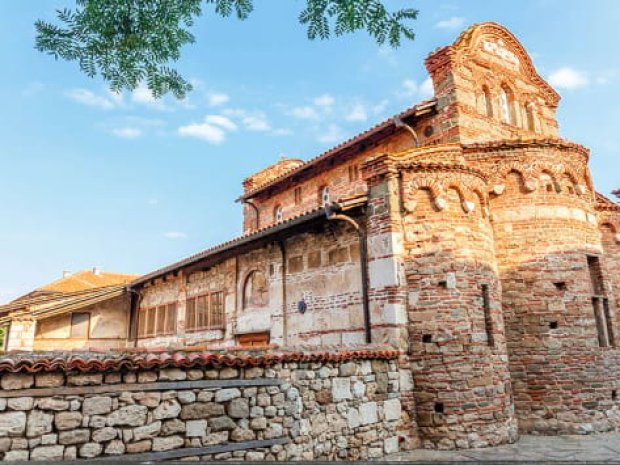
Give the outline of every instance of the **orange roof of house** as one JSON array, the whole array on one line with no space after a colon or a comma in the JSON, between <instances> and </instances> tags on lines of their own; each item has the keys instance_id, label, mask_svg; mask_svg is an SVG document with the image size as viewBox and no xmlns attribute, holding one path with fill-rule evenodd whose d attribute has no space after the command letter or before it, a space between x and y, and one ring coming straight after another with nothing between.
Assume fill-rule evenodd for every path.
<instances>
[{"instance_id":1,"label":"orange roof of house","mask_svg":"<svg viewBox=\"0 0 620 465\"><path fill-rule=\"evenodd\" d=\"M114 273L91 270L85 270L69 274L66 276L36 289L36 291L44 292L63 293L69 293L98 288L126 284L135 279L137 275Z\"/></svg>"}]
</instances>

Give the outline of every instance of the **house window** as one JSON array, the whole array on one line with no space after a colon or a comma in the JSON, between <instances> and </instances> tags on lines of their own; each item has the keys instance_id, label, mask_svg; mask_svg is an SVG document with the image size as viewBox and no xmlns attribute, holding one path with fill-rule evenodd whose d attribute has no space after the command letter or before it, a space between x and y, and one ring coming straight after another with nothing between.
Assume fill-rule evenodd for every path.
<instances>
[{"instance_id":1,"label":"house window","mask_svg":"<svg viewBox=\"0 0 620 465\"><path fill-rule=\"evenodd\" d=\"M329 204L330 204L330 194L329 187L327 186L322 186L319 190L319 205L323 207Z\"/></svg>"},{"instance_id":2,"label":"house window","mask_svg":"<svg viewBox=\"0 0 620 465\"><path fill-rule=\"evenodd\" d=\"M355 165L351 165L348 167L349 179L350 182L353 182L359 179L359 167L356 163Z\"/></svg>"},{"instance_id":3,"label":"house window","mask_svg":"<svg viewBox=\"0 0 620 465\"><path fill-rule=\"evenodd\" d=\"M138 337L143 338L167 335L176 334L177 307L176 303L170 303L140 310L138 320Z\"/></svg>"},{"instance_id":4,"label":"house window","mask_svg":"<svg viewBox=\"0 0 620 465\"><path fill-rule=\"evenodd\" d=\"M489 90L487 86L483 86L483 103L486 114L487 117L492 118L493 116L493 110L491 96Z\"/></svg>"},{"instance_id":5,"label":"house window","mask_svg":"<svg viewBox=\"0 0 620 465\"><path fill-rule=\"evenodd\" d=\"M243 293L243 309L254 307L263 307L267 305L269 298L267 281L265 275L261 271L255 270L248 275L244 284Z\"/></svg>"},{"instance_id":6,"label":"house window","mask_svg":"<svg viewBox=\"0 0 620 465\"><path fill-rule=\"evenodd\" d=\"M506 86L502 86L500 93L500 104L501 118L502 122L509 124L514 124L514 119L515 121L513 110L513 99L512 92Z\"/></svg>"},{"instance_id":7,"label":"house window","mask_svg":"<svg viewBox=\"0 0 620 465\"><path fill-rule=\"evenodd\" d=\"M490 297L490 288L488 284L482 284L481 289L485 324L485 328L487 336L488 346L494 347L495 345L493 329L493 323L491 314Z\"/></svg>"},{"instance_id":8,"label":"house window","mask_svg":"<svg viewBox=\"0 0 620 465\"><path fill-rule=\"evenodd\" d=\"M224 329L224 292L218 291L190 298L187 301L186 326L187 331L213 329Z\"/></svg>"},{"instance_id":9,"label":"house window","mask_svg":"<svg viewBox=\"0 0 620 465\"><path fill-rule=\"evenodd\" d=\"M71 313L71 323L70 338L89 338L90 317L90 313Z\"/></svg>"},{"instance_id":10,"label":"house window","mask_svg":"<svg viewBox=\"0 0 620 465\"><path fill-rule=\"evenodd\" d=\"M282 207L281 205L277 205L274 210L274 221L277 222L282 222L283 218L283 212Z\"/></svg>"},{"instance_id":11,"label":"house window","mask_svg":"<svg viewBox=\"0 0 620 465\"><path fill-rule=\"evenodd\" d=\"M294 190L294 201L295 205L297 205L301 204L302 200L302 188L300 187L296 187Z\"/></svg>"}]
</instances>

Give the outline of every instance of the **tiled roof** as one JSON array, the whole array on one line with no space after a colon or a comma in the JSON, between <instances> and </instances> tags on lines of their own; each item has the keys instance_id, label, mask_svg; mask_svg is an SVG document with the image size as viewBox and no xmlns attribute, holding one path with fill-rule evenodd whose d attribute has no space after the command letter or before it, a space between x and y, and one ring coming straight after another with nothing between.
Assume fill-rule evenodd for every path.
<instances>
[{"instance_id":1,"label":"tiled roof","mask_svg":"<svg viewBox=\"0 0 620 465\"><path fill-rule=\"evenodd\" d=\"M268 182L262 184L256 188L248 190L237 200L245 200L253 197L260 192L314 165L319 162L340 154L344 150L362 142L372 136L392 127L395 127L395 120L407 118L415 115L419 112L426 112L434 108L437 101L433 98L410 107L402 112L395 115L347 140L336 146L311 159L303 164L276 177Z\"/></svg>"},{"instance_id":2,"label":"tiled roof","mask_svg":"<svg viewBox=\"0 0 620 465\"><path fill-rule=\"evenodd\" d=\"M194 353L188 352L133 354L129 353L107 354L86 353L81 355L16 353L0 359L0 372L16 373L21 372L30 373L59 371L66 372L104 372L131 371L146 369L210 367L243 367L266 366L284 362L339 362L349 360L396 359L401 351L390 349L361 349L357 350L310 352L301 351L275 352L259 351L239 354L206 352Z\"/></svg>"},{"instance_id":3,"label":"tiled roof","mask_svg":"<svg viewBox=\"0 0 620 465\"><path fill-rule=\"evenodd\" d=\"M91 270L83 270L69 275L37 289L37 291L44 291L66 293L71 293L89 289L99 288L116 285L127 284L138 276L136 275L113 273Z\"/></svg>"},{"instance_id":4,"label":"tiled roof","mask_svg":"<svg viewBox=\"0 0 620 465\"><path fill-rule=\"evenodd\" d=\"M15 318L28 316L36 319L53 316L68 312L82 309L92 305L118 297L124 294L126 285L115 285L87 290L74 293L49 296L41 296L17 301L4 305L0 306L0 313L4 314L0 319L0 325L7 323Z\"/></svg>"}]
</instances>

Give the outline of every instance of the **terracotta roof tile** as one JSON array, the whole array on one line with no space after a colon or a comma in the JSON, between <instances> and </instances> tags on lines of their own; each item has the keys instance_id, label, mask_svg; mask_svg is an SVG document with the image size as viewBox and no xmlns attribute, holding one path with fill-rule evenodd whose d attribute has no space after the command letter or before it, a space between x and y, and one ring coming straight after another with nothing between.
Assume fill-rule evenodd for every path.
<instances>
[{"instance_id":1,"label":"terracotta roof tile","mask_svg":"<svg viewBox=\"0 0 620 465\"><path fill-rule=\"evenodd\" d=\"M127 284L138 276L134 275L105 272L96 272L93 270L83 270L69 275L41 287L36 290L41 291L68 293L76 292L84 290L123 284Z\"/></svg>"},{"instance_id":2,"label":"terracotta roof tile","mask_svg":"<svg viewBox=\"0 0 620 465\"><path fill-rule=\"evenodd\" d=\"M276 352L260 351L235 354L229 351L225 353L201 352L148 353L144 354L128 353L105 354L89 352L80 355L62 354L51 354L13 353L6 357L0 359L0 372L19 373L17 372L31 373L61 371L66 372L103 372L134 371L144 369L211 367L243 367L266 366L284 362L339 362L349 360L395 359L400 355L400 351L391 349L360 349L358 350L332 351L300 351Z\"/></svg>"}]
</instances>

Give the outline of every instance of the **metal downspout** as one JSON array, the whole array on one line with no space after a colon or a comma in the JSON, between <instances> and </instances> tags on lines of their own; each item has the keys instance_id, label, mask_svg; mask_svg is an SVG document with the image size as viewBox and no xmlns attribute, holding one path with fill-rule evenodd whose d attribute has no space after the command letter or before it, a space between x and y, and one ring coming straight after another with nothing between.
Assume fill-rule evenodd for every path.
<instances>
[{"instance_id":1,"label":"metal downspout","mask_svg":"<svg viewBox=\"0 0 620 465\"><path fill-rule=\"evenodd\" d=\"M366 234L363 228L352 218L344 214L335 212L333 205L326 205L325 210L327 219L331 221L343 221L353 226L357 233L359 242L360 252L360 267L362 283L363 312L364 322L365 341L368 345L372 342L371 325L370 317L369 292L368 266L367 257L368 257L367 248Z\"/></svg>"}]
</instances>

